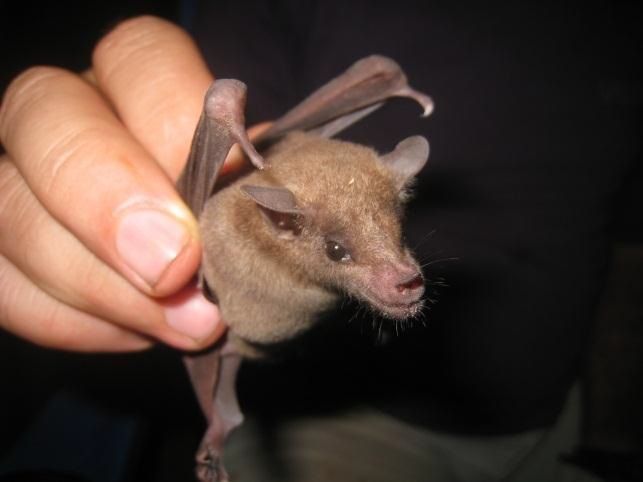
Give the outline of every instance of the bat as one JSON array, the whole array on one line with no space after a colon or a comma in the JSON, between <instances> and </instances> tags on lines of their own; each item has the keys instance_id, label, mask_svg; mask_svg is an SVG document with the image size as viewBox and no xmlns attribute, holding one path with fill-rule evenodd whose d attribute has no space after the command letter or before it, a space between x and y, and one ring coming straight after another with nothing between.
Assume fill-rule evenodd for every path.
<instances>
[{"instance_id":1,"label":"bat","mask_svg":"<svg viewBox=\"0 0 643 482\"><path fill-rule=\"evenodd\" d=\"M270 126L253 144L246 135L244 115L246 86L235 79L216 80L205 94L204 107L196 129L186 167L178 182L178 190L198 219L205 249L197 280L204 293L218 304L229 329L225 339L208 351L184 358L198 401L209 425L196 454L196 477L202 482L225 482L229 480L221 459L226 435L244 420L236 400L235 381L242 357L261 358L268 346L291 339L312 326L322 313L332 308L345 294L362 301L384 317L399 320L415 317L423 307L424 281L420 268L401 238L401 215L413 179L428 160L429 144L423 136L412 136L400 142L391 152L381 155L368 147L330 138L380 107L391 96L411 97L423 107L425 117L434 109L430 97L409 87L404 71L390 58L374 55L358 61L337 78L331 80ZM257 169L214 193L217 174L231 147L237 143Z\"/></svg>"}]
</instances>

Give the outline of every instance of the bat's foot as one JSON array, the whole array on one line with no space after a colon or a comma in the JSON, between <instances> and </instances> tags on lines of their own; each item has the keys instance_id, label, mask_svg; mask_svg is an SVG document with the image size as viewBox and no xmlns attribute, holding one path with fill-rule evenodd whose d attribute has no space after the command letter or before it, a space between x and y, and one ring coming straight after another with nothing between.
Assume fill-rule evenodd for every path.
<instances>
[{"instance_id":1,"label":"bat's foot","mask_svg":"<svg viewBox=\"0 0 643 482\"><path fill-rule=\"evenodd\" d=\"M209 445L207 445L199 450L196 459L197 464L196 469L196 475L199 482L229 482L228 474L223 466L219 452Z\"/></svg>"}]
</instances>

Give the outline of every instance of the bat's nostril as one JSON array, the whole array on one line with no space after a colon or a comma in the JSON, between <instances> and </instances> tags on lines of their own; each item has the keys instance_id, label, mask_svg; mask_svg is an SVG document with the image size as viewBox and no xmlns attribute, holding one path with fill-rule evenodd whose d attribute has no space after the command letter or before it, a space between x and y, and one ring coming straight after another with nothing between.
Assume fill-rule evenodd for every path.
<instances>
[{"instance_id":1,"label":"bat's nostril","mask_svg":"<svg viewBox=\"0 0 643 482\"><path fill-rule=\"evenodd\" d=\"M413 277L409 280L399 284L396 287L399 293L403 293L407 291L413 291L418 289L424 286L424 282L422 276L418 273Z\"/></svg>"}]
</instances>

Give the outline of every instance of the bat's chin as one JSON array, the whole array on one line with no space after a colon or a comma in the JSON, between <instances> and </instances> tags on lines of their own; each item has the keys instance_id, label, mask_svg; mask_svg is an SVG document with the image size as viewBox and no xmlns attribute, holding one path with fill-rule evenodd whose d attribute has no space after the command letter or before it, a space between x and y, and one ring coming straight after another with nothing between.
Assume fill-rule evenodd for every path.
<instances>
[{"instance_id":1,"label":"bat's chin","mask_svg":"<svg viewBox=\"0 0 643 482\"><path fill-rule=\"evenodd\" d=\"M371 293L369 293L364 296L370 305L380 312L385 317L397 320L403 320L415 317L420 313L424 305L423 299L419 298L411 301L401 302L393 302L384 300Z\"/></svg>"},{"instance_id":2,"label":"bat's chin","mask_svg":"<svg viewBox=\"0 0 643 482\"><path fill-rule=\"evenodd\" d=\"M394 305L384 305L379 308L382 313L386 316L398 320L402 320L415 317L419 314L423 306L423 302L421 299L414 302L404 304Z\"/></svg>"}]
</instances>

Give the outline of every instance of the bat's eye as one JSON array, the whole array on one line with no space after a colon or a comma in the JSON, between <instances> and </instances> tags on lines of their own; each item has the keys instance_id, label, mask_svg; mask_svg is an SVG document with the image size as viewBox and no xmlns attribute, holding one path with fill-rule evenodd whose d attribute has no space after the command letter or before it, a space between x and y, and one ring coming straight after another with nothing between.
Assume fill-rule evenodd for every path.
<instances>
[{"instance_id":1,"label":"bat's eye","mask_svg":"<svg viewBox=\"0 0 643 482\"><path fill-rule=\"evenodd\" d=\"M351 260L351 256L347 249L339 243L329 239L326 243L326 253L329 259L336 262L347 262Z\"/></svg>"}]
</instances>

